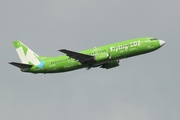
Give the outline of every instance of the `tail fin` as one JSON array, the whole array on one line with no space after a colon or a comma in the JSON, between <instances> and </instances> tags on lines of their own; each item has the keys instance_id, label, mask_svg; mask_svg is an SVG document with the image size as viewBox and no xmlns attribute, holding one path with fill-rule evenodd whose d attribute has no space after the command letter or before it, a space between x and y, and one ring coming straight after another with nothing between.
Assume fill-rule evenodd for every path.
<instances>
[{"instance_id":1,"label":"tail fin","mask_svg":"<svg viewBox=\"0 0 180 120\"><path fill-rule=\"evenodd\" d=\"M20 58L22 63L27 64L39 65L40 64L40 60L38 58L40 57L30 49L20 41L14 41L13 44Z\"/></svg>"}]
</instances>

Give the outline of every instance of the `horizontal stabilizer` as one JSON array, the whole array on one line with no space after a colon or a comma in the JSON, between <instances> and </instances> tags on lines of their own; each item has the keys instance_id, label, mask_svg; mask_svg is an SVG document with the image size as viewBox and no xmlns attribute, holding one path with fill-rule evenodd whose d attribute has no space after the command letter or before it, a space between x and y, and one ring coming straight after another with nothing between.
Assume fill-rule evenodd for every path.
<instances>
[{"instance_id":1,"label":"horizontal stabilizer","mask_svg":"<svg viewBox=\"0 0 180 120\"><path fill-rule=\"evenodd\" d=\"M22 69L28 69L32 67L33 65L26 64L13 62L8 63Z\"/></svg>"}]
</instances>

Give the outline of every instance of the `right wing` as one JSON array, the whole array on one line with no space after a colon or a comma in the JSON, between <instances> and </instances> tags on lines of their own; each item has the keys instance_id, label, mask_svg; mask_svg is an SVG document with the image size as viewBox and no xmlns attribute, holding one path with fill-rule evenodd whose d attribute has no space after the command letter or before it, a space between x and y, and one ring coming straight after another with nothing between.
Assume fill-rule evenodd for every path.
<instances>
[{"instance_id":1,"label":"right wing","mask_svg":"<svg viewBox=\"0 0 180 120\"><path fill-rule=\"evenodd\" d=\"M90 62L94 62L95 61L94 56L89 55L81 53L68 50L64 49L60 49L62 50L58 50L64 53L71 58L73 58L80 62L80 63L84 64Z\"/></svg>"}]
</instances>

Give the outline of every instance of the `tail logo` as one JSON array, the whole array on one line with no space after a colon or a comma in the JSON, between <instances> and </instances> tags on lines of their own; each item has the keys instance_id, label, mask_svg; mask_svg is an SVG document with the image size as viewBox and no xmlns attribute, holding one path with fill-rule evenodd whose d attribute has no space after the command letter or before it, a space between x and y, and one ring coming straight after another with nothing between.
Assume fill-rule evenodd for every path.
<instances>
[{"instance_id":1,"label":"tail logo","mask_svg":"<svg viewBox=\"0 0 180 120\"><path fill-rule=\"evenodd\" d=\"M15 49L16 47L16 50L20 58L22 63L27 64L33 64L37 66L40 66L40 68L44 66L44 62L40 62L38 58L38 55L35 53L20 41L15 41L13 42Z\"/></svg>"}]
</instances>

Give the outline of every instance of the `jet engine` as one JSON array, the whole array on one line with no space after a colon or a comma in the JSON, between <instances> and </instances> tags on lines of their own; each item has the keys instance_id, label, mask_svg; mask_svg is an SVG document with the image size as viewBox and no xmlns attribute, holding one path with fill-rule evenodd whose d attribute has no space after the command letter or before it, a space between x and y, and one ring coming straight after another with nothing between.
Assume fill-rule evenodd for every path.
<instances>
[{"instance_id":1,"label":"jet engine","mask_svg":"<svg viewBox=\"0 0 180 120\"><path fill-rule=\"evenodd\" d=\"M112 60L114 61L110 61L102 65L101 68L105 68L108 69L119 66L120 61L118 60Z\"/></svg>"}]
</instances>

